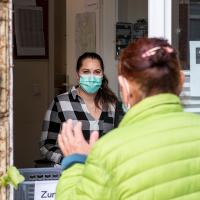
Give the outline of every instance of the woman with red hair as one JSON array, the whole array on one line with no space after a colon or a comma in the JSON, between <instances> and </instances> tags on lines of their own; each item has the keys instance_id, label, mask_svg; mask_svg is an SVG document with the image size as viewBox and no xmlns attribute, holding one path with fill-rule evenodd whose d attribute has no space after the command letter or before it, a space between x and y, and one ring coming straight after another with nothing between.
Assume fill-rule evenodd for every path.
<instances>
[{"instance_id":1,"label":"woman with red hair","mask_svg":"<svg viewBox=\"0 0 200 200\"><path fill-rule=\"evenodd\" d=\"M125 109L128 111L122 120L119 126L97 142L98 133L94 132L91 136L89 144L85 142L81 133L81 122L74 127L70 121L64 124L59 139L59 145L65 156L62 163L63 172L57 187L57 193L56 195L58 200L87 200L91 199L106 200L163 200L167 199L180 200L187 200L200 199L200 116L190 113L184 112L179 96L184 80L176 51L166 40L157 38L142 38L131 44L122 52L119 62L119 80L120 88ZM78 142L83 145L73 145Z\"/></svg>"}]
</instances>

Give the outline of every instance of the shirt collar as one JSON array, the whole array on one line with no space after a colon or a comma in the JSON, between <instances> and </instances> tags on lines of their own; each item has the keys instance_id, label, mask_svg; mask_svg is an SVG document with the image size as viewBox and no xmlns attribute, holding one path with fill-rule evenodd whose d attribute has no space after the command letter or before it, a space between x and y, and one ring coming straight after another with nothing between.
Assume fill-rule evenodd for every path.
<instances>
[{"instance_id":1,"label":"shirt collar","mask_svg":"<svg viewBox=\"0 0 200 200\"><path fill-rule=\"evenodd\" d=\"M79 97L77 89L78 86L73 86L70 91L70 92L72 95L75 100L78 96Z\"/></svg>"},{"instance_id":2,"label":"shirt collar","mask_svg":"<svg viewBox=\"0 0 200 200\"><path fill-rule=\"evenodd\" d=\"M70 92L72 95L74 100L77 98L81 98L78 94L78 89L77 91L78 85L75 85L77 86L73 86L70 91ZM113 112L115 111L115 106L111 104L110 104L108 108L107 109L104 105L102 108L102 111Z\"/></svg>"}]
</instances>

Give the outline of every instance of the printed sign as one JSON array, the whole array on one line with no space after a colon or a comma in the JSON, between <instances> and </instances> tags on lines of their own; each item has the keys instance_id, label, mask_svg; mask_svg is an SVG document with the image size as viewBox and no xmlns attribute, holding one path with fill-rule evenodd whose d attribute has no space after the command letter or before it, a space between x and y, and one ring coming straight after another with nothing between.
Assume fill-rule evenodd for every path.
<instances>
[{"instance_id":1,"label":"printed sign","mask_svg":"<svg viewBox=\"0 0 200 200\"><path fill-rule=\"evenodd\" d=\"M190 96L196 97L200 97L200 91L199 89L200 85L200 81L199 77L200 73L200 41L190 41Z\"/></svg>"},{"instance_id":2,"label":"printed sign","mask_svg":"<svg viewBox=\"0 0 200 200\"><path fill-rule=\"evenodd\" d=\"M52 180L48 181L35 181L35 187L34 196L34 200L55 200L56 188L57 182L59 181L55 180Z\"/></svg>"}]
</instances>

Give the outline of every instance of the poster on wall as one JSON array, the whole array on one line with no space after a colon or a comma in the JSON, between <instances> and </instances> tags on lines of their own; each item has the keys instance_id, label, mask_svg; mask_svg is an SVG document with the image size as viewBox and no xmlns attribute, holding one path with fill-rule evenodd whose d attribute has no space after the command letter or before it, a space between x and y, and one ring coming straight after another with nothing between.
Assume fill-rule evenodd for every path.
<instances>
[{"instance_id":1,"label":"poster on wall","mask_svg":"<svg viewBox=\"0 0 200 200\"><path fill-rule=\"evenodd\" d=\"M200 78L199 80L200 72L200 41L190 41L190 95L194 97L200 97Z\"/></svg>"},{"instance_id":2,"label":"poster on wall","mask_svg":"<svg viewBox=\"0 0 200 200\"><path fill-rule=\"evenodd\" d=\"M48 9L49 7L48 0L13 0L14 7L13 24L13 42L14 46L13 50L15 59L29 59L48 58L48 45L49 38L48 40L49 30L49 22Z\"/></svg>"},{"instance_id":3,"label":"poster on wall","mask_svg":"<svg viewBox=\"0 0 200 200\"><path fill-rule=\"evenodd\" d=\"M17 56L45 56L45 43L43 25L43 9L44 8L40 7L17 6L16 8L15 6L15 16L14 20L15 24L15 32L16 46Z\"/></svg>"},{"instance_id":4,"label":"poster on wall","mask_svg":"<svg viewBox=\"0 0 200 200\"><path fill-rule=\"evenodd\" d=\"M75 48L76 58L77 58L82 54L87 51L96 51L96 13L94 12L87 12L83 13L80 13L76 14L75 21Z\"/></svg>"}]
</instances>

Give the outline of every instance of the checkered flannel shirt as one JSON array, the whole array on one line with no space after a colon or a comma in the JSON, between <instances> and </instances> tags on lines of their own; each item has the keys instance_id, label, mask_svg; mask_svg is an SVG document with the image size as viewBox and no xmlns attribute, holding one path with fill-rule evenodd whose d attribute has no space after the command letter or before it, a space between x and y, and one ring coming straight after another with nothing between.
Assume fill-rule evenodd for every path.
<instances>
[{"instance_id":1,"label":"checkered flannel shirt","mask_svg":"<svg viewBox=\"0 0 200 200\"><path fill-rule=\"evenodd\" d=\"M99 119L99 120L94 119L89 112L83 100L77 93L77 90L74 86L70 91L59 95L55 97L48 110L47 111L43 122L41 139L40 144L40 149L41 153L46 159L58 164L62 161L63 156L58 146L57 139L58 135L60 131L62 122L64 122L69 119L72 119L73 123L75 123L78 121L82 121L82 129L84 137L88 142L90 135L91 132L96 130L99 131L99 135L102 136L117 125L119 120L122 118L118 116L121 113L121 117L123 112L116 112L115 113L116 105L110 105L108 109L103 108L103 110Z\"/></svg>"}]
</instances>

